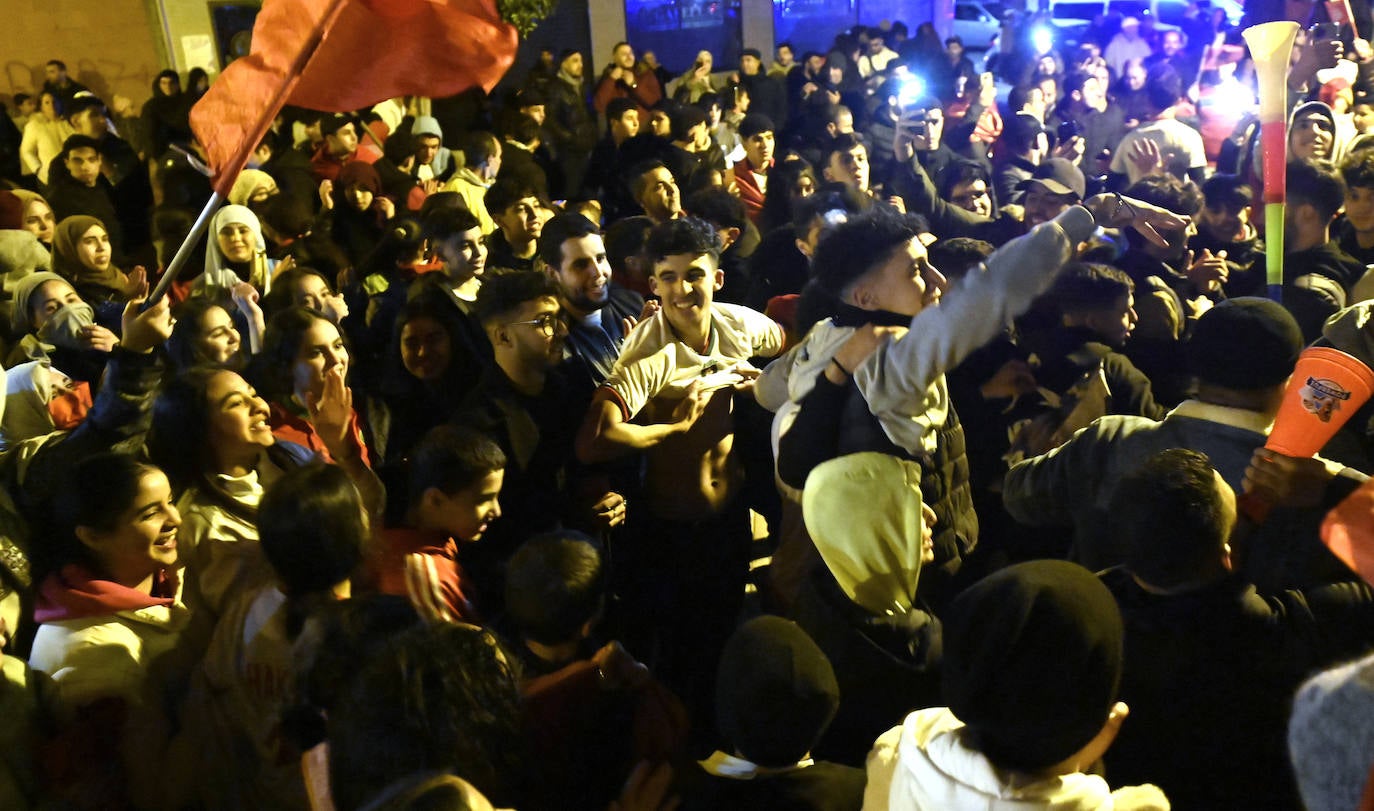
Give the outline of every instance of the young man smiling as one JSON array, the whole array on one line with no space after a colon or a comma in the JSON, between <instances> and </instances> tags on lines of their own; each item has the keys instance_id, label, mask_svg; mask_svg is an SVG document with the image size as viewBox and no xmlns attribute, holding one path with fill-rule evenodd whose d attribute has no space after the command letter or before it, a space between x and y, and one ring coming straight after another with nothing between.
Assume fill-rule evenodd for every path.
<instances>
[{"instance_id":1,"label":"young man smiling","mask_svg":"<svg viewBox=\"0 0 1374 811\"><path fill-rule=\"evenodd\" d=\"M555 217L544 226L539 240L539 256L546 273L558 284L562 306L569 323L562 368L578 391L582 408L589 402L591 392L603 383L610 374L627 334L626 319L638 319L645 304L641 295L611 282L612 271L601 234L594 224L579 214L563 214Z\"/></svg>"},{"instance_id":2,"label":"young man smiling","mask_svg":"<svg viewBox=\"0 0 1374 811\"><path fill-rule=\"evenodd\" d=\"M631 331L611 375L597 392L577 439L578 457L585 462L604 461L636 451L648 452L645 479L646 509L630 517L638 526L636 536L649 542L624 550L621 558L632 578L624 598L652 642L661 643L663 675L670 680L703 672L700 663L714 658L730 631L742 600L751 537L748 505L742 496L745 470L735 450L735 391L757 374L747 359L778 354L783 344L783 330L769 318L746 308L713 301L725 278L718 266L721 247L714 228L701 220L686 218L659 224L650 234L647 251L652 262L651 291L661 299L661 309ZM710 699L710 680L679 684L690 702Z\"/></svg>"}]
</instances>

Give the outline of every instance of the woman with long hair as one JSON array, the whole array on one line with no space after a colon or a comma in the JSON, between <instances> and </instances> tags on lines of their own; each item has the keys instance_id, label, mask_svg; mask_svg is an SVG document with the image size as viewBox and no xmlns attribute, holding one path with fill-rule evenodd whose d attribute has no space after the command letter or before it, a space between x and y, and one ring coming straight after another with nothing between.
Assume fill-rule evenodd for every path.
<instances>
[{"instance_id":1,"label":"woman with long hair","mask_svg":"<svg viewBox=\"0 0 1374 811\"><path fill-rule=\"evenodd\" d=\"M69 480L57 496L53 514L56 530L43 545L35 545L36 568L41 580L35 618L40 623L30 656L31 667L52 676L52 698L58 714L57 750L65 756L48 766L56 766L52 789L73 807L123 807L128 804L129 778L140 771L136 761L145 754L131 744L126 718L167 697L160 688L174 682L176 646L189 618L178 575L180 518L168 478L161 470L126 454L104 453L84 459L70 471Z\"/></svg>"},{"instance_id":2,"label":"woman with long hair","mask_svg":"<svg viewBox=\"0 0 1374 811\"><path fill-rule=\"evenodd\" d=\"M313 461L313 455L304 447L276 440L268 423L269 407L238 373L220 367L196 367L165 382L154 401L151 429L146 442L150 457L166 471L179 495L177 503L183 519L179 553L187 568L187 599L196 612L203 639L229 601L242 590L268 582L272 574L258 546L257 511L265 488L287 471Z\"/></svg>"},{"instance_id":3,"label":"woman with long hair","mask_svg":"<svg viewBox=\"0 0 1374 811\"><path fill-rule=\"evenodd\" d=\"M772 171L758 224L760 233L765 236L775 228L792 225L795 204L815 193L820 184L812 164L804 159L778 161Z\"/></svg>"}]
</instances>

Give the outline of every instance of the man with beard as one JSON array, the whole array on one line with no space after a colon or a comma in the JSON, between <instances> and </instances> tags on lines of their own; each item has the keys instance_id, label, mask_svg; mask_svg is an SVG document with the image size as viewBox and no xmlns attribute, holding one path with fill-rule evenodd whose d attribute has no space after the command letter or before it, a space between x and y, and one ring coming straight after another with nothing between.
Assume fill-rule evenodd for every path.
<instances>
[{"instance_id":1,"label":"man with beard","mask_svg":"<svg viewBox=\"0 0 1374 811\"><path fill-rule=\"evenodd\" d=\"M663 163L652 159L641 164L630 172L631 193L643 211L657 225L681 216L680 190L672 173Z\"/></svg>"},{"instance_id":2,"label":"man with beard","mask_svg":"<svg viewBox=\"0 0 1374 811\"><path fill-rule=\"evenodd\" d=\"M1124 116L1120 106L1110 103L1107 94L1107 85L1100 76L1086 69L1070 71L1064 78L1059 102L1046 121L1047 130L1058 133L1062 124L1071 122L1084 140L1084 161L1093 162L1104 152L1112 152L1125 134Z\"/></svg>"},{"instance_id":3,"label":"man with beard","mask_svg":"<svg viewBox=\"0 0 1374 811\"><path fill-rule=\"evenodd\" d=\"M581 188L591 153L597 142L597 123L588 105L583 58L580 53L569 49L562 52L556 77L544 86L548 108L545 126L551 135L552 144L563 172L563 187L570 195Z\"/></svg>"},{"instance_id":4,"label":"man with beard","mask_svg":"<svg viewBox=\"0 0 1374 811\"><path fill-rule=\"evenodd\" d=\"M634 100L638 106L642 120L648 120L649 111L663 96L662 86L654 72L647 68L641 73L635 73L635 52L628 42L620 42L613 48L612 61L603 72L594 92L594 106L599 113L605 113L610 100L617 98L628 98Z\"/></svg>"},{"instance_id":5,"label":"man with beard","mask_svg":"<svg viewBox=\"0 0 1374 811\"><path fill-rule=\"evenodd\" d=\"M640 295L611 282L612 273L601 234L594 224L580 214L561 214L546 223L539 239L539 256L546 273L558 284L560 301L568 322L562 370L576 394L579 403L589 403L592 391L607 380L626 337L626 327L641 315L645 302Z\"/></svg>"},{"instance_id":6,"label":"man with beard","mask_svg":"<svg viewBox=\"0 0 1374 811\"><path fill-rule=\"evenodd\" d=\"M464 564L472 573L489 616L498 616L503 603L505 563L521 543L533 535L571 525L587 531L606 530L625 521L625 500L619 495L573 479L572 449L582 412L568 405L568 384L558 370L563 361L567 326L560 306L561 287L545 274L523 271L492 276L478 293L475 311L492 348L494 361L463 405L459 423L476 427L500 446L506 459L501 495L503 519L492 526L481 544L464 551Z\"/></svg>"}]
</instances>

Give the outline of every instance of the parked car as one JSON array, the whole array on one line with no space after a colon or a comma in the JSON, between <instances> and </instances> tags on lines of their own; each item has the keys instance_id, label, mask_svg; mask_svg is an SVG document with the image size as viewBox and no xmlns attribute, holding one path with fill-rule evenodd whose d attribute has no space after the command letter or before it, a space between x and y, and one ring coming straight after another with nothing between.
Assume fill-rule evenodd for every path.
<instances>
[{"instance_id":1,"label":"parked car","mask_svg":"<svg viewBox=\"0 0 1374 811\"><path fill-rule=\"evenodd\" d=\"M967 50L987 50L993 47L1000 30L1002 18L1006 10L1003 5L995 0L956 0L952 33L961 38Z\"/></svg>"}]
</instances>

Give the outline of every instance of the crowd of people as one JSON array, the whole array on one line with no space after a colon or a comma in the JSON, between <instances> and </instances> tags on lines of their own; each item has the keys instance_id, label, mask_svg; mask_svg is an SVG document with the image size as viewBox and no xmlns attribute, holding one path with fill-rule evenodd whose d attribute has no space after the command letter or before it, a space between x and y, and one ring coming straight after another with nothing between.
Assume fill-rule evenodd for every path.
<instances>
[{"instance_id":1,"label":"crowd of people","mask_svg":"<svg viewBox=\"0 0 1374 811\"><path fill-rule=\"evenodd\" d=\"M1374 49L1336 25L1304 31L1292 61L1284 233L1261 233L1262 140L1253 114L1254 72L1234 19L1191 0L1181 27L1105 14L1072 46L1039 36L1040 16L1014 14L983 73L959 39L896 22L841 31L829 53L745 50L731 67L704 51L680 74L620 42L598 75L586 53L546 51L509 93L392 99L348 114L285 108L163 297L151 295L211 192L211 168L187 118L208 80L162 71L142 109L96 96L53 60L37 93L16 95L0 124L0 304L6 389L0 413L0 638L4 639L0 805L6 808L445 809L1354 809L1374 791L1374 591L1321 542L1321 523L1374 472L1374 406L1360 406L1317 458L1288 457L1264 447L1301 352L1314 342L1374 362ZM1282 304L1269 299L1264 240L1284 240Z\"/></svg>"}]
</instances>

